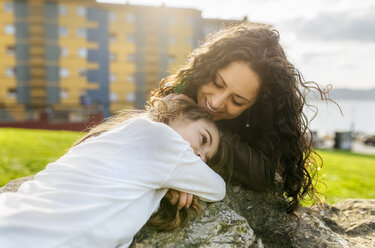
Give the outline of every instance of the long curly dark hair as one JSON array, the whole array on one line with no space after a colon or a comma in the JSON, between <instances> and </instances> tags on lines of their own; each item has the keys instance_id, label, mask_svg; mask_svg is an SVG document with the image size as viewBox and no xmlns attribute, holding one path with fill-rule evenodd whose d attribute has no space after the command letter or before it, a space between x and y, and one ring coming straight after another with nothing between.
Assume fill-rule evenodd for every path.
<instances>
[{"instance_id":1,"label":"long curly dark hair","mask_svg":"<svg viewBox=\"0 0 375 248\"><path fill-rule=\"evenodd\" d=\"M288 60L279 42L280 37L278 31L267 25L255 24L245 22L224 28L209 36L201 46L192 52L187 63L175 73L170 75L162 80L159 88L152 92L152 97L162 97L172 93L182 93L196 100L197 88L214 80L217 71L224 68L233 62L245 62L258 74L261 84L256 102L247 110L235 119L218 121L238 134L270 164L273 177L278 172L282 178L284 194L289 200L288 212L292 212L298 207L301 200L308 194L313 203L320 202L315 186L318 177L317 172L322 163L322 159L313 149L311 143L311 133L308 127L309 120L303 112L303 108L307 105L306 100L306 94L313 88L318 90L324 98L327 94L315 83L305 81L299 71ZM248 128L243 125L248 119L252 123Z\"/></svg>"}]
</instances>

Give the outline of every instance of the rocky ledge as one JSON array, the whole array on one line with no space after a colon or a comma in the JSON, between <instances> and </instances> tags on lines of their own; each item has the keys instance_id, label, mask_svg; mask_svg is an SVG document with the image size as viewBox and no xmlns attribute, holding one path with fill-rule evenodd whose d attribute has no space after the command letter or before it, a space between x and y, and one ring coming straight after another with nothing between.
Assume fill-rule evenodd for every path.
<instances>
[{"instance_id":1,"label":"rocky ledge","mask_svg":"<svg viewBox=\"0 0 375 248\"><path fill-rule=\"evenodd\" d=\"M131 247L157 247L161 248L178 247L223 247L252 247L256 248L267 247L348 247L375 247L375 199L349 199L333 205L326 205L321 209L315 208L301 208L296 215L289 215L285 213L286 203L279 192L272 191L261 193L246 190L239 186L233 185L228 185L226 198L222 202L207 204L203 203L204 210L200 216L195 218L185 227L176 232L157 232L146 226L137 234ZM28 180L32 180L32 176L11 181L0 189L0 193L16 191L21 184Z\"/></svg>"}]
</instances>

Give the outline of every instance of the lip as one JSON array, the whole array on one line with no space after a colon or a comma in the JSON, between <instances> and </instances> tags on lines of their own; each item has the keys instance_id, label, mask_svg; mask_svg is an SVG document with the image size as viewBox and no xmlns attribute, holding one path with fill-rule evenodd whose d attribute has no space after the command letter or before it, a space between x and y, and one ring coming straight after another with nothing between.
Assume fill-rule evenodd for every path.
<instances>
[{"instance_id":1,"label":"lip","mask_svg":"<svg viewBox=\"0 0 375 248\"><path fill-rule=\"evenodd\" d=\"M204 105L205 110L211 114L212 115L216 115L220 113L220 112L211 107L208 102L207 98L205 98Z\"/></svg>"}]
</instances>

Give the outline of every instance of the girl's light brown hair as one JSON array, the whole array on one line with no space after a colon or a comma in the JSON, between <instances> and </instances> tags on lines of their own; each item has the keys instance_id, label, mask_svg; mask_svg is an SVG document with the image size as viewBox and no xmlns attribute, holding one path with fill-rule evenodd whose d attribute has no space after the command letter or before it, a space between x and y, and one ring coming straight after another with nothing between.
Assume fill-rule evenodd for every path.
<instances>
[{"instance_id":1,"label":"girl's light brown hair","mask_svg":"<svg viewBox=\"0 0 375 248\"><path fill-rule=\"evenodd\" d=\"M202 119L209 122L216 127L215 123L207 112L194 103L183 100L175 100L165 101L158 99L154 99L147 104L146 111L131 109L126 109L117 113L117 114L98 125L90 129L88 133L74 144L75 146L90 138L97 136L114 128L129 119L145 115L153 121L159 122L167 124L182 114L187 120L196 121ZM158 212L153 215L148 222L149 225L161 231L170 231L175 230L187 224L191 216L191 213L199 214L201 207L196 196L194 196L190 209L184 208L178 211L178 207L170 204L168 200L164 198L161 202ZM220 142L218 150L213 158L206 162L214 169L219 172L228 159L224 143ZM221 136L220 129L218 134Z\"/></svg>"}]
</instances>

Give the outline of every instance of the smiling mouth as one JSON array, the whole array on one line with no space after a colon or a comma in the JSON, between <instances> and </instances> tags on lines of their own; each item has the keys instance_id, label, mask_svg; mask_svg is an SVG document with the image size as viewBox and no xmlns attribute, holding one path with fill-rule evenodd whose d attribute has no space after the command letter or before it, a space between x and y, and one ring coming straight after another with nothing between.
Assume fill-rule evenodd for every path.
<instances>
[{"instance_id":1,"label":"smiling mouth","mask_svg":"<svg viewBox=\"0 0 375 248\"><path fill-rule=\"evenodd\" d=\"M219 111L217 111L210 106L208 102L207 97L205 103L205 104L208 110L213 113L219 113Z\"/></svg>"}]
</instances>

